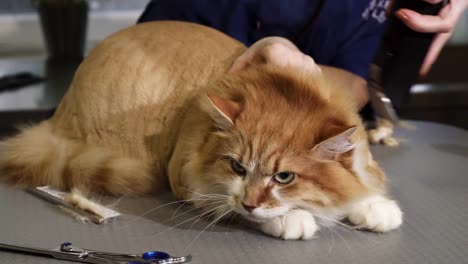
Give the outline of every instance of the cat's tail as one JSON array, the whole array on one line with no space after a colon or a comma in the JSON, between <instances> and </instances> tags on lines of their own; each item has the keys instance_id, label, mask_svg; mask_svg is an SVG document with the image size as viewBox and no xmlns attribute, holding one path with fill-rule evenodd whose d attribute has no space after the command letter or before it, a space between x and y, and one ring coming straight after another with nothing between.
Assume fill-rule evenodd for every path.
<instances>
[{"instance_id":1,"label":"cat's tail","mask_svg":"<svg viewBox=\"0 0 468 264\"><path fill-rule=\"evenodd\" d=\"M150 166L141 161L121 156L101 147L88 145L80 141L66 138L55 133L49 121L45 121L40 124L22 129L18 135L0 142L0 181L9 183L24 187L30 187L47 185L64 190L75 188L85 191L102 192L117 195L133 195L151 192L155 185L155 178L152 174Z\"/></svg>"}]
</instances>

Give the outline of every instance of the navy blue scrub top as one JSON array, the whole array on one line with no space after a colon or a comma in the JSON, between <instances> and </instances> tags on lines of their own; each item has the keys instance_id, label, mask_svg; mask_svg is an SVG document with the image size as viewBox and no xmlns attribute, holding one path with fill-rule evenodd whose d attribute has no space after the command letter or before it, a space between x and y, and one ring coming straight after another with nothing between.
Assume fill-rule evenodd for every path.
<instances>
[{"instance_id":1,"label":"navy blue scrub top","mask_svg":"<svg viewBox=\"0 0 468 264\"><path fill-rule=\"evenodd\" d=\"M364 78L368 78L369 65L372 61L384 29L385 13L389 0L325 0L320 8L320 0L192 0L152 0L148 5L137 23L159 20L173 20L188 21L201 24L215 28L242 42L248 46L260 39L269 36L279 36L291 39L298 35L303 36L295 43L303 52L310 55L318 63L344 69ZM317 10L317 16L311 20ZM298 33L307 28L302 34Z\"/></svg>"}]
</instances>

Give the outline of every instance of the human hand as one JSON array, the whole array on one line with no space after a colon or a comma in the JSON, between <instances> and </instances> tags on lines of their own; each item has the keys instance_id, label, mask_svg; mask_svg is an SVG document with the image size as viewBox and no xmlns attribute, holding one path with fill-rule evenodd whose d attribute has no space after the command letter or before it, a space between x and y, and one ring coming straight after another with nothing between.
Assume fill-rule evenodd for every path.
<instances>
[{"instance_id":1,"label":"human hand","mask_svg":"<svg viewBox=\"0 0 468 264\"><path fill-rule=\"evenodd\" d=\"M274 44L280 44L290 49L291 50L301 52L293 43L286 39L281 37L266 37L256 42L246 50L246 52L239 57L239 58L235 60L233 64L229 70L229 72L235 72L240 70L244 68L250 64L263 60L266 54L264 54L267 49L266 48Z\"/></svg>"},{"instance_id":2,"label":"human hand","mask_svg":"<svg viewBox=\"0 0 468 264\"><path fill-rule=\"evenodd\" d=\"M420 75L424 76L428 73L431 67L436 60L445 43L449 40L457 23L457 22L465 10L468 6L468 0L450 0L449 3L442 8L438 15L434 16L428 15L422 15L412 10L403 8L396 11L395 14L398 18L410 28L419 32L424 32L437 33L427 53L420 70ZM443 0L421 0L435 5Z\"/></svg>"},{"instance_id":3,"label":"human hand","mask_svg":"<svg viewBox=\"0 0 468 264\"><path fill-rule=\"evenodd\" d=\"M368 99L367 84L366 80L348 71L329 66L319 65L309 56L303 53L291 42L285 38L277 37L267 37L256 42L235 60L228 71L230 73L237 72L256 64L273 64L282 67L294 68L307 74L312 75L322 74L329 84L335 87L342 87L348 89L354 98L356 106L360 109L367 103Z\"/></svg>"}]
</instances>

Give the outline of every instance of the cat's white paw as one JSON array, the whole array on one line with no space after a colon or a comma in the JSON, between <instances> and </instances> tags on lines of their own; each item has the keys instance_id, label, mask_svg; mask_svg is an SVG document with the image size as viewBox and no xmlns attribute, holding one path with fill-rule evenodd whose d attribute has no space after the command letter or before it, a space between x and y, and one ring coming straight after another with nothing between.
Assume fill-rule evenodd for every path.
<instances>
[{"instance_id":1,"label":"cat's white paw","mask_svg":"<svg viewBox=\"0 0 468 264\"><path fill-rule=\"evenodd\" d=\"M348 216L348 219L359 228L367 229L376 232L386 232L398 228L402 223L402 212L398 205L395 201L382 196L373 196L357 203L352 207Z\"/></svg>"},{"instance_id":2,"label":"cat's white paw","mask_svg":"<svg viewBox=\"0 0 468 264\"><path fill-rule=\"evenodd\" d=\"M318 227L312 214L307 211L303 210L291 210L284 215L273 219L264 223L260 224L260 229L265 233L272 236L281 238L287 240L295 240L300 239L307 240L313 238L313 236L318 229Z\"/></svg>"}]
</instances>

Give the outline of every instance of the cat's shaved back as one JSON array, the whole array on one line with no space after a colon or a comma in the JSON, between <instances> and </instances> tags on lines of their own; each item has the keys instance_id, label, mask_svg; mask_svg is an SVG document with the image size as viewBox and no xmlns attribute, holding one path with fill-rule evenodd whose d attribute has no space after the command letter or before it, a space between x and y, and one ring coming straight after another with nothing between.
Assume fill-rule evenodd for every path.
<instances>
[{"instance_id":1,"label":"cat's shaved back","mask_svg":"<svg viewBox=\"0 0 468 264\"><path fill-rule=\"evenodd\" d=\"M119 194L138 194L150 191L155 182L154 175L164 176L171 149L177 136L186 101L194 96L208 83L225 73L234 60L246 49L242 44L215 30L203 26L180 22L157 22L140 24L121 31L106 39L95 48L80 66L67 93L52 118L36 126L24 129L18 136L3 142L0 154L0 169L7 176L7 180L25 186L48 184L67 189L78 185L82 188Z\"/></svg>"}]
</instances>

